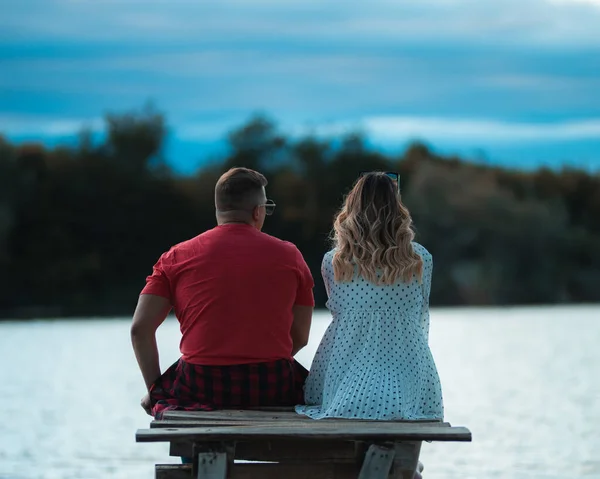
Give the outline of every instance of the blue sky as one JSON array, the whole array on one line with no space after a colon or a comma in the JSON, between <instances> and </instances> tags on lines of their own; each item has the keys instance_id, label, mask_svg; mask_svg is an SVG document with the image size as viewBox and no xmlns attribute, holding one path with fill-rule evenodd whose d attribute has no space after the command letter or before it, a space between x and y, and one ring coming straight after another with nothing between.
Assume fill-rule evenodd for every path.
<instances>
[{"instance_id":1,"label":"blue sky","mask_svg":"<svg viewBox=\"0 0 600 479\"><path fill-rule=\"evenodd\" d=\"M373 0L369 2L294 0L222 0L218 2L113 0L23 0L0 3L0 132L17 141L38 140L51 144L71 139L84 125L101 131L103 114L136 109L151 99L167 117L171 133L165 154L180 171L191 171L219 148L226 132L246 120L254 111L266 112L279 123L282 130L295 136L309 131L329 135L358 129L366 133L374 145L387 151L401 151L409 141L420 138L442 153L457 153L515 167L575 165L589 170L600 171L600 0Z\"/></svg>"}]
</instances>

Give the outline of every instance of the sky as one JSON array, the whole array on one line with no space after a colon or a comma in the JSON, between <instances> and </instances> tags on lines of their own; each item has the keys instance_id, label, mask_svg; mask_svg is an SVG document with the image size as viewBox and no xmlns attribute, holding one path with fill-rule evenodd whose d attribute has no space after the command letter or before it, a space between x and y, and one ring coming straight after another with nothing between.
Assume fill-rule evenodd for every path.
<instances>
[{"instance_id":1,"label":"sky","mask_svg":"<svg viewBox=\"0 0 600 479\"><path fill-rule=\"evenodd\" d=\"M102 132L104 115L139 109L150 100L166 115L170 131L165 154L177 171L191 172L222 149L226 133L259 112L267 113L289 135L315 134L327 136L358 130L366 134L374 147L390 152L401 152L413 140L425 141L435 151L518 168L574 166L600 172L600 0L372 0L368 2L329 0L222 0L218 1L150 0L21 0L0 2L0 133L15 141L41 141L49 145L72 141L83 126Z\"/></svg>"}]
</instances>

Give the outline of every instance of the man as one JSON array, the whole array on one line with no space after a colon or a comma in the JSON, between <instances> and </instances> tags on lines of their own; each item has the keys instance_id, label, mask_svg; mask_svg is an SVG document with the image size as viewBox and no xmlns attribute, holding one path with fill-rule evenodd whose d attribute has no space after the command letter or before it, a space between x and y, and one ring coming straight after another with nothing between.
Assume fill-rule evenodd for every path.
<instances>
[{"instance_id":1,"label":"man","mask_svg":"<svg viewBox=\"0 0 600 479\"><path fill-rule=\"evenodd\" d=\"M294 245L261 232L266 215L273 214L275 204L266 198L265 188L267 181L261 173L245 168L233 168L221 176L215 187L216 227L192 239L176 245L160 257L140 294L131 329L132 345L149 393L142 400L142 408L159 419L168 409L205 410L262 406L290 406L303 401L302 388L307 372L292 357L307 344L314 304L312 275L300 252ZM172 308L179 320L182 337L180 345L182 358L161 375L155 332Z\"/></svg>"}]
</instances>

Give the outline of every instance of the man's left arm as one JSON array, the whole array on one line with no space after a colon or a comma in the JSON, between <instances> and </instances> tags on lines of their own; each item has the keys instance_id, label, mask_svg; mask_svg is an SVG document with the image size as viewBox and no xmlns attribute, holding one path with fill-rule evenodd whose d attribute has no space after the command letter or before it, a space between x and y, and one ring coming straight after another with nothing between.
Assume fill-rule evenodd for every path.
<instances>
[{"instance_id":1,"label":"man's left arm","mask_svg":"<svg viewBox=\"0 0 600 479\"><path fill-rule=\"evenodd\" d=\"M299 282L293 309L293 321L291 331L291 335L293 344L292 357L301 349L308 344L314 305L314 297L313 293L314 281L309 268L298 249L296 249L296 257L299 274Z\"/></svg>"}]
</instances>

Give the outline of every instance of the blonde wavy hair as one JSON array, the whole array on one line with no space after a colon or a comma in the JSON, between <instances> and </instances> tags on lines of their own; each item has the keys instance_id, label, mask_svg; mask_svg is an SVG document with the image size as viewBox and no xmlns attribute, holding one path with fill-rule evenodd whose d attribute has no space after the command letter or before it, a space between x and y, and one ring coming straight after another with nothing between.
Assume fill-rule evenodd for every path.
<instances>
[{"instance_id":1,"label":"blonde wavy hair","mask_svg":"<svg viewBox=\"0 0 600 479\"><path fill-rule=\"evenodd\" d=\"M421 281L422 277L423 263L422 259L414 250L412 243L414 236L411 217L407 208L402 204L396 183L384 173L371 172L359 178L345 200L335 219L332 233L334 246L337 249L333 257L334 279L340 282L349 282L357 275L376 285L390 285L401 279L405 282L410 282L415 275Z\"/></svg>"}]
</instances>

